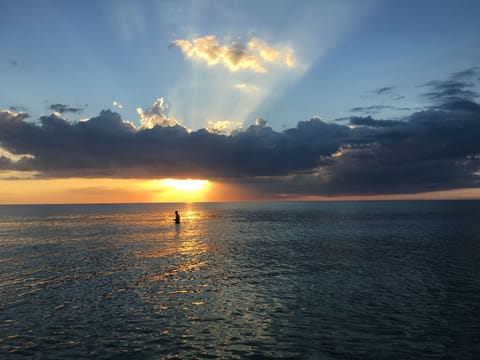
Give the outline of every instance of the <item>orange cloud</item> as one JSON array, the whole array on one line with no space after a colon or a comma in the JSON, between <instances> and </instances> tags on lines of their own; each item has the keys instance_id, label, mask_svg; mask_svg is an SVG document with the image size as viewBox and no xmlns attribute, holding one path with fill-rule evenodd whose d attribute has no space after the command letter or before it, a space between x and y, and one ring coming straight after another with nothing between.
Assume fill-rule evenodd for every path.
<instances>
[{"instance_id":1,"label":"orange cloud","mask_svg":"<svg viewBox=\"0 0 480 360\"><path fill-rule=\"evenodd\" d=\"M226 45L219 42L214 34L190 40L179 39L172 42L172 44L180 48L187 57L205 62L210 66L221 64L233 72L244 69L253 71L259 73L266 73L267 69L266 65L273 62L282 63L290 67L294 66L294 54L293 49L277 49L256 38L251 39L245 46L237 42L232 42ZM284 59L284 61L279 60Z\"/></svg>"}]
</instances>

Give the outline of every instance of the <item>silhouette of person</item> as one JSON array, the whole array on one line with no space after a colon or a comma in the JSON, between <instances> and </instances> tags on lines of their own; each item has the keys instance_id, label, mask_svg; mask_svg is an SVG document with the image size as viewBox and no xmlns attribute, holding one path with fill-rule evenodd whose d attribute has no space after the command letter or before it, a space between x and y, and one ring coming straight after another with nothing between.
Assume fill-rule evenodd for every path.
<instances>
[{"instance_id":1,"label":"silhouette of person","mask_svg":"<svg viewBox=\"0 0 480 360\"><path fill-rule=\"evenodd\" d=\"M177 210L175 212L175 218L174 220L176 224L179 224L180 222L180 216Z\"/></svg>"}]
</instances>

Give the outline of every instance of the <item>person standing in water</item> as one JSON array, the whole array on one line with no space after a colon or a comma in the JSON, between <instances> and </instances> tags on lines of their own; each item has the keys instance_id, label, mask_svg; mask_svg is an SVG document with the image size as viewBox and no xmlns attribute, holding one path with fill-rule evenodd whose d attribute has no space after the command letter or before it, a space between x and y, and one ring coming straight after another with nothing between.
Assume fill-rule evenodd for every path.
<instances>
[{"instance_id":1,"label":"person standing in water","mask_svg":"<svg viewBox=\"0 0 480 360\"><path fill-rule=\"evenodd\" d=\"M175 218L174 220L176 224L180 224L180 216L177 210L175 212Z\"/></svg>"}]
</instances>

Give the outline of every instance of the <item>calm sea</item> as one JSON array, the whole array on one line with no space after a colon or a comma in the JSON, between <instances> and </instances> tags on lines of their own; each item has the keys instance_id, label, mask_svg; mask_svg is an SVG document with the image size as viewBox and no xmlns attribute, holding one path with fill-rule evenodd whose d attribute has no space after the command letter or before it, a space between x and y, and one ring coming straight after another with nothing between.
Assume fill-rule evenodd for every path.
<instances>
[{"instance_id":1,"label":"calm sea","mask_svg":"<svg viewBox=\"0 0 480 360\"><path fill-rule=\"evenodd\" d=\"M442 201L420 202L396 202L361 202L198 204L0 206L0 359L45 358L123 358L128 359L209 358L402 359L480 359L480 201ZM176 226L172 219L178 208L183 222Z\"/></svg>"}]
</instances>

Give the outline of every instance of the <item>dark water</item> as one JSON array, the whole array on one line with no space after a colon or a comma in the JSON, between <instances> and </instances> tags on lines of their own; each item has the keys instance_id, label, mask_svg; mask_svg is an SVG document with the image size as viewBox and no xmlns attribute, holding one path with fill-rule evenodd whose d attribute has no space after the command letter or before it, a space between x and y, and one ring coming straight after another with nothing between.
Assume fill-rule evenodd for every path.
<instances>
[{"instance_id":1,"label":"dark water","mask_svg":"<svg viewBox=\"0 0 480 360\"><path fill-rule=\"evenodd\" d=\"M318 359L480 359L480 201L452 202L370 202L245 204L0 206L0 359L38 358L139 358L274 358L278 357ZM177 227L173 222L173 211L179 208L183 223Z\"/></svg>"}]
</instances>

